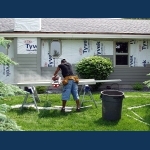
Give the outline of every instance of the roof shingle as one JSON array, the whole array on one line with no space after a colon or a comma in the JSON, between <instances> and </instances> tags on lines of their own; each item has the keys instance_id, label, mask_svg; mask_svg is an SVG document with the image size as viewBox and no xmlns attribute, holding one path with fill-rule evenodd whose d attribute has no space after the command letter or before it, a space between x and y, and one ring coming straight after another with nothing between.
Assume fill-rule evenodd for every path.
<instances>
[{"instance_id":1,"label":"roof shingle","mask_svg":"<svg viewBox=\"0 0 150 150\"><path fill-rule=\"evenodd\" d=\"M58 33L122 33L131 34L129 33L138 34L150 34L150 20L141 20L121 19L116 19L98 18L41 18L41 32ZM0 18L0 32L14 32L14 18Z\"/></svg>"}]
</instances>

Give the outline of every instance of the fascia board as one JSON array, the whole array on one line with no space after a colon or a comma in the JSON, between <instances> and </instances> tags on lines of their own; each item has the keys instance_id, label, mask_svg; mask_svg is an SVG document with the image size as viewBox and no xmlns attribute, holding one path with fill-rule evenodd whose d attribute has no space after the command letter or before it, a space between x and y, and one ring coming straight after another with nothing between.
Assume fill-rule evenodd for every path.
<instances>
[{"instance_id":1,"label":"fascia board","mask_svg":"<svg viewBox=\"0 0 150 150\"><path fill-rule=\"evenodd\" d=\"M142 34L138 35L128 34L129 35L123 34L61 34L53 33L55 34L47 33L10 33L12 34L8 33L0 33L0 37L13 37L11 38L20 37L31 37L48 38L63 38L80 39L96 39L100 38L105 39L150 39L150 35L140 35Z\"/></svg>"}]
</instances>

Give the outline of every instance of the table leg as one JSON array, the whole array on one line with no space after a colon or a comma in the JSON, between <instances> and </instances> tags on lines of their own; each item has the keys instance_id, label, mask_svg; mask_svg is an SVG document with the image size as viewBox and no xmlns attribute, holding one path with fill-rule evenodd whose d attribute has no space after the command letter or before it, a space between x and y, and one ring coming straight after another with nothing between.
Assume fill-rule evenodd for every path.
<instances>
[{"instance_id":1,"label":"table leg","mask_svg":"<svg viewBox=\"0 0 150 150\"><path fill-rule=\"evenodd\" d=\"M36 108L39 113L39 109L38 109L36 101L35 96L36 95L32 94L32 97Z\"/></svg>"},{"instance_id":2,"label":"table leg","mask_svg":"<svg viewBox=\"0 0 150 150\"><path fill-rule=\"evenodd\" d=\"M33 101L38 112L39 112L39 110L37 106L37 103L35 102L40 102L40 100L37 93L36 89L33 85L30 89L32 91L29 93L28 91L26 94L23 102L22 105L21 109L23 109L24 104L26 103L29 96L30 93L32 95Z\"/></svg>"},{"instance_id":3,"label":"table leg","mask_svg":"<svg viewBox=\"0 0 150 150\"><path fill-rule=\"evenodd\" d=\"M24 100L21 107L21 109L22 111L23 107L27 100L29 95L28 91L25 96Z\"/></svg>"},{"instance_id":4,"label":"table leg","mask_svg":"<svg viewBox=\"0 0 150 150\"><path fill-rule=\"evenodd\" d=\"M37 91L35 87L33 85L32 87L32 92L34 95L34 99L35 97L36 102L40 102L40 99L39 99Z\"/></svg>"}]
</instances>

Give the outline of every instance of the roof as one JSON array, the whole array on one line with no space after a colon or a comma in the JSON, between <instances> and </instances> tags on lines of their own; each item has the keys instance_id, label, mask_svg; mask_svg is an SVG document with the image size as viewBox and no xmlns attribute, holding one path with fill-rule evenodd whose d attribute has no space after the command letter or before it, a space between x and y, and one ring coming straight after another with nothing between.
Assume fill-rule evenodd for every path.
<instances>
[{"instance_id":1,"label":"roof","mask_svg":"<svg viewBox=\"0 0 150 150\"><path fill-rule=\"evenodd\" d=\"M85 33L85 34L88 33L103 33L103 34L107 33L111 34L115 33L120 34L150 34L150 20L146 20L128 19L121 19L101 18L41 18L41 30L39 33ZM4 33L14 32L14 18L0 18L0 32L6 32Z\"/></svg>"}]
</instances>

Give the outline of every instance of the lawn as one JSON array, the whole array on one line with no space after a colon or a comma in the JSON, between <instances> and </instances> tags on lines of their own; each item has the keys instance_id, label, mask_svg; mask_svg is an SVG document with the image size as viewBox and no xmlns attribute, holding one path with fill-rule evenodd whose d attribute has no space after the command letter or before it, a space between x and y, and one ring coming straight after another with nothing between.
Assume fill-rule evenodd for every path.
<instances>
[{"instance_id":1,"label":"lawn","mask_svg":"<svg viewBox=\"0 0 150 150\"><path fill-rule=\"evenodd\" d=\"M83 106L87 106L92 105L91 107L83 108L82 107L81 112L75 112L75 103L72 98L67 102L67 106L72 106L74 107L71 112L61 113L60 110L40 110L39 113L35 109L31 108L24 108L22 111L18 108L12 109L5 114L16 122L18 126L20 126L22 130L27 131L150 131L150 92L124 92L124 97L122 105L122 113L120 121L107 121L102 118L102 105L100 97L100 93L93 93L93 96L96 102L98 107L96 108L93 102L91 101L84 102ZM39 106L45 106L43 107L52 106L61 106L61 98L60 94L48 94L48 98L44 93L39 95L41 101L36 104ZM13 97L8 97L2 100L0 100L0 104L6 104L12 106L18 104L22 104L24 96L17 96ZM27 102L32 102L32 98L29 98ZM87 95L84 100L89 99L89 96ZM79 97L82 99L82 96Z\"/></svg>"}]
</instances>

